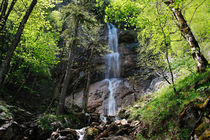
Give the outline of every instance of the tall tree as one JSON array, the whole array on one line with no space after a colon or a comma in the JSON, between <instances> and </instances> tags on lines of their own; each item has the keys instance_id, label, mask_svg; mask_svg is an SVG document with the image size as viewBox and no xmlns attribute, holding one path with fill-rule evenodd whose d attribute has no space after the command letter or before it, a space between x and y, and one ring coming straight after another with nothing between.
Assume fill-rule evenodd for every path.
<instances>
[{"instance_id":1,"label":"tall tree","mask_svg":"<svg viewBox=\"0 0 210 140\"><path fill-rule=\"evenodd\" d=\"M24 16L22 20L14 37L13 38L12 43L8 51L7 52L5 60L3 61L0 67L0 84L2 84L6 75L8 72L10 65L11 60L15 50L17 46L20 41L21 35L29 17L33 10L33 9L37 3L37 0L32 0L32 1Z\"/></svg>"},{"instance_id":2,"label":"tall tree","mask_svg":"<svg viewBox=\"0 0 210 140\"><path fill-rule=\"evenodd\" d=\"M64 108L65 100L67 92L67 89L68 87L71 74L71 69L73 61L74 55L74 50L76 46L78 34L79 20L79 18L75 17L73 18L75 18L74 33L73 40L71 44L70 42L69 51L67 63L67 66L65 72L64 78L62 82L61 81L61 85L60 94L59 103L57 107L56 115L62 115L60 114L64 113Z\"/></svg>"},{"instance_id":3,"label":"tall tree","mask_svg":"<svg viewBox=\"0 0 210 140\"><path fill-rule=\"evenodd\" d=\"M199 44L191 30L191 29L187 23L187 22L184 17L182 13L181 9L176 6L175 5L175 0L164 0L164 3L170 8L179 24L179 27L183 37L184 37L189 44L191 48L191 54L194 60L197 61L197 69L199 73L203 72L205 71L208 64L208 62L202 54L200 50L200 48Z\"/></svg>"},{"instance_id":4,"label":"tall tree","mask_svg":"<svg viewBox=\"0 0 210 140\"><path fill-rule=\"evenodd\" d=\"M158 24L160 29L160 33L163 34L163 42L164 46L165 54L166 59L170 73L171 77L171 81L173 88L175 94L178 95L178 93L175 87L174 78L173 72L171 67L168 54L169 48L170 46L171 48L170 44L171 40L170 42L170 37L169 35L167 36L164 30L164 26L166 25L167 21L167 20L164 22L162 21L160 17L158 17L159 14L160 15L161 14L158 4L159 3L156 3L156 7L157 15L158 13L157 18Z\"/></svg>"},{"instance_id":5,"label":"tall tree","mask_svg":"<svg viewBox=\"0 0 210 140\"><path fill-rule=\"evenodd\" d=\"M64 15L68 24L73 23L64 33L67 32L73 34L73 37L70 37L70 45L69 49L70 49L72 54L71 55L72 57L70 62L69 60L69 56L68 59L67 66L63 80L61 83L60 90L60 94L59 105L58 103L56 114L59 115L63 113L64 113L64 108L65 100L67 93L67 89L71 84L71 86L75 86L73 81L73 83L68 82L74 77L72 67L74 67L74 71L76 68L77 70L81 69L85 71L86 73L86 85L84 89L84 98L83 103L84 111L86 111L87 102L88 98L88 91L90 82L90 78L91 64L83 67L83 64L80 63L79 65L73 61L74 57L76 60L79 56L75 55L76 53L74 50L79 46L82 50L86 52L88 51L92 52L88 55L85 55L86 53L82 56L86 58L88 64L92 62L92 56L93 50L91 50L93 39L94 41L97 35L98 38L98 32L99 26L96 25L96 21L94 16L89 12L88 13L86 8L88 8L83 5L80 5L83 3L74 3L67 6L65 7L66 11ZM65 37L67 36L69 35L65 35Z\"/></svg>"}]
</instances>

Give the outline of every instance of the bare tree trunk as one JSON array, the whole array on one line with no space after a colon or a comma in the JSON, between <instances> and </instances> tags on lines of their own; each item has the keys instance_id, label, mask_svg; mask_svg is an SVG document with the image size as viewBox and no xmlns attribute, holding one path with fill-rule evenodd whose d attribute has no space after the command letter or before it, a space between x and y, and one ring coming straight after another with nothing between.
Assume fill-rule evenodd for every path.
<instances>
[{"instance_id":1,"label":"bare tree trunk","mask_svg":"<svg viewBox=\"0 0 210 140\"><path fill-rule=\"evenodd\" d=\"M87 75L86 79L86 83L83 93L83 97L82 108L83 112L87 112L88 97L89 93L90 78L91 74L91 68L92 64L91 63L93 55L94 47L95 46L92 46L91 51L90 57L88 59L88 64L86 72L86 77Z\"/></svg>"},{"instance_id":2,"label":"bare tree trunk","mask_svg":"<svg viewBox=\"0 0 210 140\"><path fill-rule=\"evenodd\" d=\"M37 4L37 0L33 0L30 5L23 18L15 35L12 41L12 43L6 55L6 57L4 61L2 63L0 67L0 84L2 84L4 80L5 76L8 72L8 70L10 66L11 59L17 46L20 41L21 35L23 31L24 27L27 22L28 19L30 15L33 10L34 6Z\"/></svg>"},{"instance_id":3,"label":"bare tree trunk","mask_svg":"<svg viewBox=\"0 0 210 140\"><path fill-rule=\"evenodd\" d=\"M174 2L174 0L167 0L163 2L171 9L171 10L174 14L175 17L179 24L180 29L182 34L185 38L189 44L191 48L191 55L192 55L194 60L197 61L197 69L199 73L205 72L206 68L208 64L208 62L205 58L200 51L200 47L196 39L187 23L180 9L173 6Z\"/></svg>"},{"instance_id":4,"label":"bare tree trunk","mask_svg":"<svg viewBox=\"0 0 210 140\"><path fill-rule=\"evenodd\" d=\"M79 22L78 18L76 18L75 25L74 38L69 48L70 50L68 58L67 67L66 69L64 78L62 83L61 84L61 92L58 107L57 105L56 115L62 115L60 114L64 113L64 109L66 94L69 83L69 81L71 74L71 69L73 61L74 55L74 47L76 47L76 42L78 34L78 30Z\"/></svg>"}]
</instances>

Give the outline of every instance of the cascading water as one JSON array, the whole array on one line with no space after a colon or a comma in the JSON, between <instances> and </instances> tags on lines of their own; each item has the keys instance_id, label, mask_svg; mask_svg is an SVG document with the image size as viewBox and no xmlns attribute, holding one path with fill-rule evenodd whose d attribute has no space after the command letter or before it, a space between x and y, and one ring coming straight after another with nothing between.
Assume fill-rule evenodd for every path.
<instances>
[{"instance_id":1,"label":"cascading water","mask_svg":"<svg viewBox=\"0 0 210 140\"><path fill-rule=\"evenodd\" d=\"M110 116L115 116L117 109L117 107L115 99L115 89L116 89L118 84L120 80L116 79L120 77L120 64L119 55L120 57L118 50L118 42L117 29L114 25L110 24L107 24L108 30L108 42L109 50L111 51L110 53L106 55L105 60L107 68L106 76L106 80L108 83L109 94L107 110L107 115Z\"/></svg>"}]
</instances>

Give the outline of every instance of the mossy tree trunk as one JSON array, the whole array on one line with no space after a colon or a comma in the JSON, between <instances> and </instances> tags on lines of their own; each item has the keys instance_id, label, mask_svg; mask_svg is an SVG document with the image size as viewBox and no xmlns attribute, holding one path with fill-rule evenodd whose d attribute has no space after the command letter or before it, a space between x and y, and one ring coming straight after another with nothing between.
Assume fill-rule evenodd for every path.
<instances>
[{"instance_id":1,"label":"mossy tree trunk","mask_svg":"<svg viewBox=\"0 0 210 140\"><path fill-rule=\"evenodd\" d=\"M206 68L208 64L208 62L202 54L200 50L200 47L197 40L196 39L187 23L187 22L184 17L181 11L182 10L178 8L173 5L174 4L174 0L165 0L164 3L170 8L179 24L179 27L183 37L184 37L189 44L191 48L191 54L193 58L197 63L197 69L199 73L205 72Z\"/></svg>"}]
</instances>

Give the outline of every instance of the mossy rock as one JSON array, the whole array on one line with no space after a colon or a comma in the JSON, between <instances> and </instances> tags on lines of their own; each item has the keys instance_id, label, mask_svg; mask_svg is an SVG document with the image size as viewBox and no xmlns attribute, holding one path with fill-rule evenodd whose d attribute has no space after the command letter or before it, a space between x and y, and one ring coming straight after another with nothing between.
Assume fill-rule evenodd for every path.
<instances>
[{"instance_id":1,"label":"mossy rock","mask_svg":"<svg viewBox=\"0 0 210 140\"><path fill-rule=\"evenodd\" d=\"M91 128L87 129L87 134L90 135L94 135L94 136L98 134L99 132L100 131L96 128Z\"/></svg>"},{"instance_id":2,"label":"mossy rock","mask_svg":"<svg viewBox=\"0 0 210 140\"><path fill-rule=\"evenodd\" d=\"M98 131L100 130L94 127L90 127L92 128L88 128L86 131L85 139L89 140L93 140L95 137L96 136L98 135L100 131Z\"/></svg>"}]
</instances>

